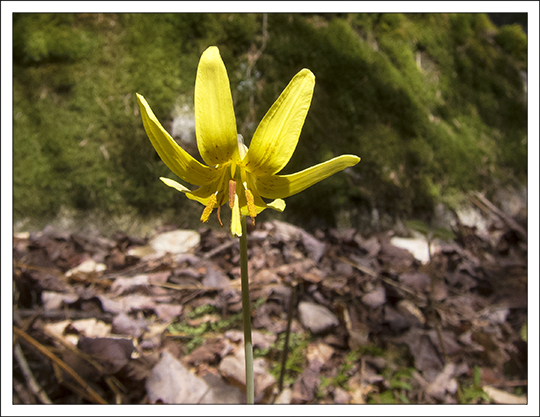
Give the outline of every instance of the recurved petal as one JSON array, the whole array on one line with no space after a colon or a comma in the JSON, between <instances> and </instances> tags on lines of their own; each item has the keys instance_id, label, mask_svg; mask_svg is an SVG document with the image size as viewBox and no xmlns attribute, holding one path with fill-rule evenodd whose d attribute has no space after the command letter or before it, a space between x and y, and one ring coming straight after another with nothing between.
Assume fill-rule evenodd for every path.
<instances>
[{"instance_id":1,"label":"recurved petal","mask_svg":"<svg viewBox=\"0 0 540 417\"><path fill-rule=\"evenodd\" d=\"M357 164L361 159L354 155L343 155L296 173L288 175L276 175L257 178L257 189L260 195L265 198L284 198L296 194L334 174L346 168Z\"/></svg>"},{"instance_id":2,"label":"recurved petal","mask_svg":"<svg viewBox=\"0 0 540 417\"><path fill-rule=\"evenodd\" d=\"M271 175L280 171L289 161L296 147L312 98L315 81L313 73L307 69L303 69L294 77L261 121L252 139L245 161L245 165L248 170L258 175Z\"/></svg>"},{"instance_id":3,"label":"recurved petal","mask_svg":"<svg viewBox=\"0 0 540 417\"><path fill-rule=\"evenodd\" d=\"M215 181L216 170L200 163L179 146L162 126L156 117L143 96L137 94L138 103L140 107L144 128L153 146L164 163L177 175L186 182L196 185L203 185Z\"/></svg>"},{"instance_id":4,"label":"recurved petal","mask_svg":"<svg viewBox=\"0 0 540 417\"><path fill-rule=\"evenodd\" d=\"M212 185L206 185L198 188L197 190L193 191L190 190L179 183L171 179L163 177L160 177L160 180L168 186L177 190L184 193L190 199L198 202L206 206L207 205L211 195L215 193L215 187Z\"/></svg>"},{"instance_id":5,"label":"recurved petal","mask_svg":"<svg viewBox=\"0 0 540 417\"><path fill-rule=\"evenodd\" d=\"M226 69L220 56L218 48L214 46L204 50L199 63L195 86L195 123L198 148L203 160L209 165L217 165L238 157L238 147L236 123L229 81Z\"/></svg>"},{"instance_id":6,"label":"recurved petal","mask_svg":"<svg viewBox=\"0 0 540 417\"><path fill-rule=\"evenodd\" d=\"M192 191L191 190L174 180L164 177L160 177L159 179L168 186L177 190L184 193L188 192Z\"/></svg>"}]
</instances>

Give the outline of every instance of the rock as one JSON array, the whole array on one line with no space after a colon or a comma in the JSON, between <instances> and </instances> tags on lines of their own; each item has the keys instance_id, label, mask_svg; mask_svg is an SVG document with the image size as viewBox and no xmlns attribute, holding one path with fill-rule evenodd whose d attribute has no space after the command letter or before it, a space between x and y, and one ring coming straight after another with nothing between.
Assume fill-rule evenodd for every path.
<instances>
[{"instance_id":1,"label":"rock","mask_svg":"<svg viewBox=\"0 0 540 417\"><path fill-rule=\"evenodd\" d=\"M339 324L337 317L327 308L310 302L300 302L298 307L299 311L300 320L304 326L308 328L312 333L317 334L325 333L335 326Z\"/></svg>"}]
</instances>

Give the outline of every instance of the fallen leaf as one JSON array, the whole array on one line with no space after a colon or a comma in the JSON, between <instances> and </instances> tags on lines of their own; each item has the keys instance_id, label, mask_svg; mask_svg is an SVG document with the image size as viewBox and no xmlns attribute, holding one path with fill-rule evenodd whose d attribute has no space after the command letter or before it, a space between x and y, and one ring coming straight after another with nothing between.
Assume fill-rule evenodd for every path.
<instances>
[{"instance_id":1,"label":"fallen leaf","mask_svg":"<svg viewBox=\"0 0 540 417\"><path fill-rule=\"evenodd\" d=\"M139 290L143 290L144 292L149 293L149 289L148 288L149 284L148 275L138 275L136 276L127 278L121 277L116 278L114 282L111 286L111 293L116 296L121 295Z\"/></svg>"},{"instance_id":2,"label":"fallen leaf","mask_svg":"<svg viewBox=\"0 0 540 417\"><path fill-rule=\"evenodd\" d=\"M62 305L74 303L80 297L76 294L72 293L64 294L66 293L61 293L50 291L42 291L42 299L43 307L47 310L51 310L58 309L62 307Z\"/></svg>"},{"instance_id":3,"label":"fallen leaf","mask_svg":"<svg viewBox=\"0 0 540 417\"><path fill-rule=\"evenodd\" d=\"M225 345L226 343L224 339L208 339L203 344L188 355L183 358L183 360L193 366L197 366L204 362L210 364L217 364L221 358L224 351Z\"/></svg>"},{"instance_id":4,"label":"fallen leaf","mask_svg":"<svg viewBox=\"0 0 540 417\"><path fill-rule=\"evenodd\" d=\"M152 370L150 376L146 381L146 388L149 400L153 404L160 402L166 404L198 404L209 391L209 387L204 380L196 376L190 372L175 358L169 352L164 351L161 356L160 360Z\"/></svg>"},{"instance_id":5,"label":"fallen leaf","mask_svg":"<svg viewBox=\"0 0 540 417\"><path fill-rule=\"evenodd\" d=\"M231 383L236 386L241 387L245 390L246 381L245 368L245 358L244 349L240 349L234 356L228 356L223 359L218 368L221 374ZM253 361L254 385L254 392L255 402L258 403L262 402L269 394L276 382L274 377L267 372L268 364L264 358L258 358Z\"/></svg>"},{"instance_id":6,"label":"fallen leaf","mask_svg":"<svg viewBox=\"0 0 540 417\"><path fill-rule=\"evenodd\" d=\"M407 318L408 323L412 326L425 324L426 320L421 310L410 300L405 299L398 301L397 305L398 310Z\"/></svg>"},{"instance_id":7,"label":"fallen leaf","mask_svg":"<svg viewBox=\"0 0 540 417\"><path fill-rule=\"evenodd\" d=\"M416 369L422 371L425 379L429 382L433 380L443 368L443 363L426 331L418 328L412 328L403 336L397 339L405 343L409 346L410 351L414 358Z\"/></svg>"},{"instance_id":8,"label":"fallen leaf","mask_svg":"<svg viewBox=\"0 0 540 417\"><path fill-rule=\"evenodd\" d=\"M405 250L412 254L415 258L423 264L427 264L429 261L429 254L427 242L424 238L409 238L393 237L389 240L391 244L397 247ZM433 243L432 246L433 249Z\"/></svg>"},{"instance_id":9,"label":"fallen leaf","mask_svg":"<svg viewBox=\"0 0 540 417\"><path fill-rule=\"evenodd\" d=\"M209 387L209 392L201 399L200 404L244 404L246 401L245 394L237 387L230 386L221 378L211 373L207 373L203 378Z\"/></svg>"},{"instance_id":10,"label":"fallen leaf","mask_svg":"<svg viewBox=\"0 0 540 417\"><path fill-rule=\"evenodd\" d=\"M116 334L122 334L131 336L135 338L139 338L142 334L148 330L145 319L141 314L137 315L137 318L134 318L122 312L115 317L114 317L112 322L113 328L113 332Z\"/></svg>"},{"instance_id":11,"label":"fallen leaf","mask_svg":"<svg viewBox=\"0 0 540 417\"><path fill-rule=\"evenodd\" d=\"M444 368L442 372L438 374L432 382L428 385L426 389L426 393L432 397L439 400L443 400L447 392L451 394L455 393L457 389L457 383L454 378L455 369L455 365L452 363L448 363Z\"/></svg>"},{"instance_id":12,"label":"fallen leaf","mask_svg":"<svg viewBox=\"0 0 540 417\"><path fill-rule=\"evenodd\" d=\"M384 286L378 284L372 291L364 295L363 295L361 299L363 303L369 307L374 309L379 307L386 303L386 292Z\"/></svg>"},{"instance_id":13,"label":"fallen leaf","mask_svg":"<svg viewBox=\"0 0 540 417\"><path fill-rule=\"evenodd\" d=\"M304 370L293 385L292 389L292 393L291 404L298 404L309 403L313 401L315 397L315 393L317 392L320 382L318 369L313 369L308 367Z\"/></svg>"},{"instance_id":14,"label":"fallen leaf","mask_svg":"<svg viewBox=\"0 0 540 417\"><path fill-rule=\"evenodd\" d=\"M195 231L189 230L177 230L163 233L156 236L150 240L150 245L156 253L165 254L165 253L178 254L189 252L192 249L199 245L200 239L200 234Z\"/></svg>"},{"instance_id":15,"label":"fallen leaf","mask_svg":"<svg viewBox=\"0 0 540 417\"><path fill-rule=\"evenodd\" d=\"M72 321L70 325L75 329L81 334L87 337L93 338L102 337L106 337L111 334L112 326L111 324L104 323L103 321L99 321L93 318L89 319L78 320Z\"/></svg>"},{"instance_id":16,"label":"fallen leaf","mask_svg":"<svg viewBox=\"0 0 540 417\"><path fill-rule=\"evenodd\" d=\"M351 394L343 389L337 386L334 390L333 394L334 402L337 404L349 404L352 399L353 398Z\"/></svg>"},{"instance_id":17,"label":"fallen leaf","mask_svg":"<svg viewBox=\"0 0 540 417\"><path fill-rule=\"evenodd\" d=\"M497 404L527 404L527 396L517 396L498 389L487 385L482 387L485 393Z\"/></svg>"},{"instance_id":18,"label":"fallen leaf","mask_svg":"<svg viewBox=\"0 0 540 417\"><path fill-rule=\"evenodd\" d=\"M335 351L332 347L324 343L320 342L316 344L310 344L308 345L306 357L307 357L309 364L317 359L320 364L323 364L330 360Z\"/></svg>"},{"instance_id":19,"label":"fallen leaf","mask_svg":"<svg viewBox=\"0 0 540 417\"><path fill-rule=\"evenodd\" d=\"M206 274L202 280L202 285L206 287L219 288L227 288L231 286L231 282L229 278L223 273L217 269L213 267L208 267Z\"/></svg>"},{"instance_id":20,"label":"fallen leaf","mask_svg":"<svg viewBox=\"0 0 540 417\"><path fill-rule=\"evenodd\" d=\"M292 390L289 388L285 388L276 398L274 402L274 404L291 404L292 398Z\"/></svg>"},{"instance_id":21,"label":"fallen leaf","mask_svg":"<svg viewBox=\"0 0 540 417\"><path fill-rule=\"evenodd\" d=\"M111 375L116 373L129 363L131 358L131 354L135 348L134 347L132 340L123 338L90 338L82 336L77 345L80 351L91 356L103 366L104 373Z\"/></svg>"},{"instance_id":22,"label":"fallen leaf","mask_svg":"<svg viewBox=\"0 0 540 417\"><path fill-rule=\"evenodd\" d=\"M303 301L299 303L298 308L300 319L303 325L315 334L321 334L328 331L339 324L337 317L327 308L313 303Z\"/></svg>"},{"instance_id":23,"label":"fallen leaf","mask_svg":"<svg viewBox=\"0 0 540 417\"><path fill-rule=\"evenodd\" d=\"M431 281L430 277L426 274L421 272L414 271L412 272L407 272L400 274L399 279L400 282L408 286L417 291L422 292L426 292L430 291Z\"/></svg>"},{"instance_id":24,"label":"fallen leaf","mask_svg":"<svg viewBox=\"0 0 540 417\"><path fill-rule=\"evenodd\" d=\"M83 280L89 277L92 277L100 275L106 269L106 265L102 263L98 263L92 259L88 259L77 266L67 271L65 274L66 277L77 277L78 280Z\"/></svg>"}]
</instances>

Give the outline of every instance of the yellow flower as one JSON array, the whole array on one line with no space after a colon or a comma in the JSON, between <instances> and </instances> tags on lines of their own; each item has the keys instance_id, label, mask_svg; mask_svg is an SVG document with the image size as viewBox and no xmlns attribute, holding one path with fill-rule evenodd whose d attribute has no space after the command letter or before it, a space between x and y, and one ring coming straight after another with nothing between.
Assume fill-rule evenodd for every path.
<instances>
[{"instance_id":1,"label":"yellow flower","mask_svg":"<svg viewBox=\"0 0 540 417\"><path fill-rule=\"evenodd\" d=\"M241 216L250 216L253 222L258 214L267 208L283 211L286 205L282 199L300 192L335 173L358 163L360 158L353 155L343 155L291 175L276 175L289 161L296 147L310 104L316 79L310 70L304 68L294 77L264 117L253 136L249 149L241 142L241 136L237 135L235 115L227 72L217 47L210 47L201 54L195 85L195 125L198 149L206 165L200 163L179 146L161 125L143 96L137 95L145 130L159 156L168 167L184 181L199 187L193 191L171 179L160 177L165 184L182 192L189 198L205 205L200 221L206 222L215 207L218 211L218 219L221 225L220 207L227 202L232 211L231 235L241 236ZM274 199L267 204L263 199Z\"/></svg>"}]
</instances>

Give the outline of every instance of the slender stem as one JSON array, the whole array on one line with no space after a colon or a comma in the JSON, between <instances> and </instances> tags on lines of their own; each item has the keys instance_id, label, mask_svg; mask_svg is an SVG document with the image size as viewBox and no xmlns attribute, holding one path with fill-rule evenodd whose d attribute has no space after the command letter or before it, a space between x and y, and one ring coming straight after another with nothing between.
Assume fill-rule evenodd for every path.
<instances>
[{"instance_id":1,"label":"slender stem","mask_svg":"<svg viewBox=\"0 0 540 417\"><path fill-rule=\"evenodd\" d=\"M241 275L242 299L243 323L244 333L245 355L246 383L246 394L247 404L254 404L254 385L253 362L252 333L251 335L251 315L249 291L248 263L247 250L247 233L246 220L245 216L242 216L241 225L242 223L242 235L240 238Z\"/></svg>"}]
</instances>

